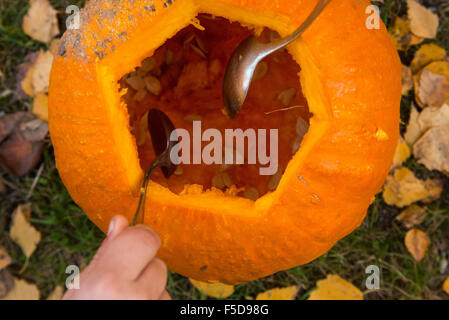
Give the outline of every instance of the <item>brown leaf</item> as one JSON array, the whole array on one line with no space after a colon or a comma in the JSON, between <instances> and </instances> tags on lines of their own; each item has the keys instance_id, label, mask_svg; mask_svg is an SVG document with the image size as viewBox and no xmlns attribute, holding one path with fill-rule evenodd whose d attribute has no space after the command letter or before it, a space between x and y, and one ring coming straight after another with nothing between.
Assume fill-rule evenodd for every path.
<instances>
[{"instance_id":1,"label":"brown leaf","mask_svg":"<svg viewBox=\"0 0 449 320\"><path fill-rule=\"evenodd\" d=\"M8 266L11 262L11 258L8 253L4 248L0 247L0 270L1 270Z\"/></svg>"},{"instance_id":2,"label":"brown leaf","mask_svg":"<svg viewBox=\"0 0 449 320\"><path fill-rule=\"evenodd\" d=\"M411 69L413 74L418 73L421 69L425 67L431 63L437 61L441 61L445 59L447 55L445 50L435 44L431 43L432 44L425 44L420 47L415 54L415 56L411 64Z\"/></svg>"},{"instance_id":3,"label":"brown leaf","mask_svg":"<svg viewBox=\"0 0 449 320\"><path fill-rule=\"evenodd\" d=\"M419 225L424 219L427 213L427 211L425 207L424 208L417 205L411 205L400 213L395 219L403 223L406 228L410 228L416 225Z\"/></svg>"},{"instance_id":4,"label":"brown leaf","mask_svg":"<svg viewBox=\"0 0 449 320\"><path fill-rule=\"evenodd\" d=\"M296 296L298 290L297 286L290 286L288 287L271 289L257 295L256 300L294 300Z\"/></svg>"},{"instance_id":5,"label":"brown leaf","mask_svg":"<svg viewBox=\"0 0 449 320\"><path fill-rule=\"evenodd\" d=\"M309 300L363 300L363 294L359 289L349 282L343 279L337 275L328 275L326 279L317 281L317 289L312 292L308 299Z\"/></svg>"},{"instance_id":6,"label":"brown leaf","mask_svg":"<svg viewBox=\"0 0 449 320\"><path fill-rule=\"evenodd\" d=\"M11 290L14 286L14 280L10 273L5 269L1 270L0 271L0 299L4 298Z\"/></svg>"},{"instance_id":7,"label":"brown leaf","mask_svg":"<svg viewBox=\"0 0 449 320\"><path fill-rule=\"evenodd\" d=\"M402 65L402 95L406 95L413 87L413 81L412 72L410 68L404 65Z\"/></svg>"},{"instance_id":8,"label":"brown leaf","mask_svg":"<svg viewBox=\"0 0 449 320\"><path fill-rule=\"evenodd\" d=\"M203 282L191 279L189 279L193 286L207 296L222 299L226 298L233 294L234 290L234 288L232 285L228 285L216 282L217 283L211 283Z\"/></svg>"},{"instance_id":9,"label":"brown leaf","mask_svg":"<svg viewBox=\"0 0 449 320\"><path fill-rule=\"evenodd\" d=\"M424 38L429 38L434 39L436 36L439 23L438 15L437 15L417 2L416 0L407 0L408 10L408 16L410 20L410 26L411 32L417 36Z\"/></svg>"},{"instance_id":10,"label":"brown leaf","mask_svg":"<svg viewBox=\"0 0 449 320\"><path fill-rule=\"evenodd\" d=\"M14 278L14 285L13 289L1 300L38 300L40 296L39 289L35 286L37 285L27 283L25 280Z\"/></svg>"},{"instance_id":11,"label":"brown leaf","mask_svg":"<svg viewBox=\"0 0 449 320\"><path fill-rule=\"evenodd\" d=\"M430 202L439 198L442 191L442 181L434 179L421 180L415 177L412 171L402 166L401 168L397 169L387 177L383 192L383 197L385 202L390 205L395 205L399 207L404 207L418 201Z\"/></svg>"},{"instance_id":12,"label":"brown leaf","mask_svg":"<svg viewBox=\"0 0 449 320\"><path fill-rule=\"evenodd\" d=\"M39 41L46 43L50 43L53 38L59 34L59 30L57 18L57 14L56 10L52 7L48 0L31 0L30 3L31 5L27 13L24 18L22 27L24 32L32 38Z\"/></svg>"},{"instance_id":13,"label":"brown leaf","mask_svg":"<svg viewBox=\"0 0 449 320\"><path fill-rule=\"evenodd\" d=\"M421 130L425 132L415 143L413 147L413 154L418 160L418 162L424 165L430 170L438 170L449 174L449 105L444 104L441 108L432 107L424 109L418 118L418 123Z\"/></svg>"},{"instance_id":14,"label":"brown leaf","mask_svg":"<svg viewBox=\"0 0 449 320\"><path fill-rule=\"evenodd\" d=\"M449 103L449 62L443 61L436 61L427 66L414 77L416 99L419 105L424 108L430 106L440 107L445 103Z\"/></svg>"},{"instance_id":15,"label":"brown leaf","mask_svg":"<svg viewBox=\"0 0 449 320\"><path fill-rule=\"evenodd\" d=\"M13 213L12 217L12 221L10 229L10 235L11 239L17 243L22 249L22 250L28 259L35 250L37 246L41 239L41 235L39 231L34 228L29 222L29 220L31 213L31 204L27 204L23 205L19 205Z\"/></svg>"},{"instance_id":16,"label":"brown leaf","mask_svg":"<svg viewBox=\"0 0 449 320\"><path fill-rule=\"evenodd\" d=\"M426 233L418 229L414 228L407 232L405 239L405 244L408 250L413 257L417 262L421 261L424 257L430 244L430 240Z\"/></svg>"},{"instance_id":17,"label":"brown leaf","mask_svg":"<svg viewBox=\"0 0 449 320\"><path fill-rule=\"evenodd\" d=\"M48 125L40 119L38 124L33 115L23 112L19 112L14 114L0 118L0 163L13 174L18 176L22 176L26 174L31 170L39 163L44 147L44 143L43 139L47 135L48 129Z\"/></svg>"}]
</instances>

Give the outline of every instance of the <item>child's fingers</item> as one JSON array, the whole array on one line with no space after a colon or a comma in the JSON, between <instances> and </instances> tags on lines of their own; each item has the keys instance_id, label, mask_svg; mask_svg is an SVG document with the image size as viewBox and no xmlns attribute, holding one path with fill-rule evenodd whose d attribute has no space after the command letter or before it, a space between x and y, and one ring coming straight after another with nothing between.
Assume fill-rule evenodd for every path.
<instances>
[{"instance_id":1,"label":"child's fingers","mask_svg":"<svg viewBox=\"0 0 449 320\"><path fill-rule=\"evenodd\" d=\"M151 229L144 226L135 226L137 227L128 228L117 235L114 239L110 240L102 253L101 259L98 260L98 267L106 273L111 273L128 280L134 280L139 276L142 271L154 257L160 246L160 237Z\"/></svg>"},{"instance_id":2,"label":"child's fingers","mask_svg":"<svg viewBox=\"0 0 449 320\"><path fill-rule=\"evenodd\" d=\"M149 297L154 300L159 299L164 291L166 286L167 278L167 269L165 263L159 259L155 257L148 265L143 271L139 277L135 280L139 287L140 287L144 290L146 290Z\"/></svg>"}]
</instances>

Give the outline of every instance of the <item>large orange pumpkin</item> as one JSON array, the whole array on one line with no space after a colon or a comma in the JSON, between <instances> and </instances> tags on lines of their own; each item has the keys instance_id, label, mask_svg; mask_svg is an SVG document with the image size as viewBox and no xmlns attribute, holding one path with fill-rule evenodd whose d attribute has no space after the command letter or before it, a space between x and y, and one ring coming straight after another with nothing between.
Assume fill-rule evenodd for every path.
<instances>
[{"instance_id":1,"label":"large orange pumpkin","mask_svg":"<svg viewBox=\"0 0 449 320\"><path fill-rule=\"evenodd\" d=\"M311 114L309 130L298 151L288 163L277 189L254 201L214 189L203 189L195 185L184 186L184 193L173 192L161 183L151 181L146 206L145 223L156 230L162 237L162 247L158 255L172 271L198 280L236 283L248 281L309 262L326 252L340 239L359 226L373 197L381 187L389 169L398 137L401 64L384 26L369 31L366 26L368 0L332 0L322 14L301 38L288 47L288 51L300 67L301 86ZM267 27L285 37L304 20L318 0L178 0L174 1L114 0L89 1L81 15L81 29L69 31L64 35L52 68L50 90L50 130L59 172L71 195L93 222L106 232L111 216L121 213L131 219L136 207L143 172L135 137L131 132L127 107L121 100L118 81L179 31L193 22L199 13L211 14L252 27Z\"/></svg>"}]
</instances>

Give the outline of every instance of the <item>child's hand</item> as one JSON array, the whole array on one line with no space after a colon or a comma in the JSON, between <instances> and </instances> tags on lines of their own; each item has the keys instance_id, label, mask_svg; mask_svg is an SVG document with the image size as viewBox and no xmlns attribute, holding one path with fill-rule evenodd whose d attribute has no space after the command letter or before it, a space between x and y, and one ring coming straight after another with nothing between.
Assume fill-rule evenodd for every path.
<instances>
[{"instance_id":1,"label":"child's hand","mask_svg":"<svg viewBox=\"0 0 449 320\"><path fill-rule=\"evenodd\" d=\"M156 253L160 246L160 239L154 231L144 226L128 227L128 222L124 216L116 216L111 220L108 235L90 264L82 273L80 277L80 289L67 291L62 299L80 299L84 300L97 299L171 299L165 289L167 278L167 269L164 263L155 257Z\"/></svg>"}]
</instances>

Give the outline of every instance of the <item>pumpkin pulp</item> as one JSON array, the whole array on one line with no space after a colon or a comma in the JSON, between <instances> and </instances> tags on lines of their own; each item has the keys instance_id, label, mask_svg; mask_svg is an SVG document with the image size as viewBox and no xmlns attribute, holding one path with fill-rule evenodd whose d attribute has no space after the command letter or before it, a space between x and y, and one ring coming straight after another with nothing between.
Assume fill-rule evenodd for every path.
<instances>
[{"instance_id":1,"label":"pumpkin pulp","mask_svg":"<svg viewBox=\"0 0 449 320\"><path fill-rule=\"evenodd\" d=\"M221 132L223 139L222 143L224 152L225 129L254 129L256 133L258 129L267 129L267 149L266 154L270 154L269 129L278 129L278 172L272 175L260 175L259 168L268 165L248 164L248 154L242 155L245 159L243 165L207 164L181 164L174 176L167 181L163 176L161 171L157 171L151 179L177 193L181 193L186 185L197 184L207 189L214 187L255 200L259 196L275 189L285 168L298 148L308 126L309 112L306 100L303 95L298 75L300 68L286 50L281 50L269 56L259 64L242 110L236 119L231 120L223 114L222 86L225 68L228 60L239 43L255 32L260 41L267 42L278 36L275 32L265 28L254 30L242 26L237 22L230 22L223 18L200 14L196 20L197 26L190 25L181 30L156 50L152 56L143 60L140 66L123 77L119 82L122 92L122 100L127 104L131 130L136 140L141 168L145 169L155 157L148 132L146 114L150 108L157 108L165 112L174 123L176 128L186 129L193 138L193 121L201 121L202 131L213 127ZM211 142L202 142L203 147ZM245 153L249 152L245 143Z\"/></svg>"}]
</instances>

